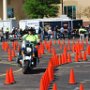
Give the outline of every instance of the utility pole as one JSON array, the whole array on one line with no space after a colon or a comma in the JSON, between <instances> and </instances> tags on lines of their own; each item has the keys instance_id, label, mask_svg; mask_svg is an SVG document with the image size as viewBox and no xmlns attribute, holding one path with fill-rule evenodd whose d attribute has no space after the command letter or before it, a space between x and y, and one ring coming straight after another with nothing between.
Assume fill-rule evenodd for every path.
<instances>
[{"instance_id":1,"label":"utility pole","mask_svg":"<svg viewBox=\"0 0 90 90\"><path fill-rule=\"evenodd\" d=\"M62 2L62 16L64 14L63 5L63 0L62 0L61 4Z\"/></svg>"},{"instance_id":2,"label":"utility pole","mask_svg":"<svg viewBox=\"0 0 90 90\"><path fill-rule=\"evenodd\" d=\"M3 20L6 20L7 18L7 0L3 0Z\"/></svg>"}]
</instances>

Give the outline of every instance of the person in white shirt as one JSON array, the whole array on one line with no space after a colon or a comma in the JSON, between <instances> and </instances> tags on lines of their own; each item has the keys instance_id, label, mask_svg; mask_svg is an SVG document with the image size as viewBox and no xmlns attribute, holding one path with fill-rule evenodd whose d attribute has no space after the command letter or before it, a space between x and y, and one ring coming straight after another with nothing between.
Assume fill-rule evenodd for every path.
<instances>
[{"instance_id":1,"label":"person in white shirt","mask_svg":"<svg viewBox=\"0 0 90 90\"><path fill-rule=\"evenodd\" d=\"M51 39L52 33L51 27L50 29L49 27L48 34L48 40Z\"/></svg>"}]
</instances>

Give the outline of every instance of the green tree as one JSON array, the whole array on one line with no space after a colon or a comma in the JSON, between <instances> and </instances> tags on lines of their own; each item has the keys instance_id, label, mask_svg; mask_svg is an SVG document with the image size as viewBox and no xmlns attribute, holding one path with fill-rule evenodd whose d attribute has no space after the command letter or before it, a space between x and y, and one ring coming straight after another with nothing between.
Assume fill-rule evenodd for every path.
<instances>
[{"instance_id":1,"label":"green tree","mask_svg":"<svg viewBox=\"0 0 90 90\"><path fill-rule=\"evenodd\" d=\"M23 6L23 9L28 18L43 18L44 16L47 17L57 16L58 10L58 6L52 4L56 3L55 4L59 3L60 0L25 0L25 2Z\"/></svg>"},{"instance_id":2,"label":"green tree","mask_svg":"<svg viewBox=\"0 0 90 90\"><path fill-rule=\"evenodd\" d=\"M85 17L86 16L90 21L90 6L89 6L85 8L83 13Z\"/></svg>"}]
</instances>

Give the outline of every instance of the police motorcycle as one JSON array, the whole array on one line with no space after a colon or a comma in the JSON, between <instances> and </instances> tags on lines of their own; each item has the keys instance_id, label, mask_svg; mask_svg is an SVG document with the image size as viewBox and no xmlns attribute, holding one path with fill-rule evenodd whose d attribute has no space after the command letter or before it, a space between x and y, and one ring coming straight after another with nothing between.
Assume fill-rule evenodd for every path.
<instances>
[{"instance_id":1,"label":"police motorcycle","mask_svg":"<svg viewBox=\"0 0 90 90\"><path fill-rule=\"evenodd\" d=\"M38 62L39 58L38 60L38 55L36 51L35 50L35 46L32 42L26 41L25 44L25 49L23 50L24 54L24 56L21 55L21 51L19 54L17 60L18 64L22 67L22 71L24 75L25 74L30 71L35 67L37 66Z\"/></svg>"}]
</instances>

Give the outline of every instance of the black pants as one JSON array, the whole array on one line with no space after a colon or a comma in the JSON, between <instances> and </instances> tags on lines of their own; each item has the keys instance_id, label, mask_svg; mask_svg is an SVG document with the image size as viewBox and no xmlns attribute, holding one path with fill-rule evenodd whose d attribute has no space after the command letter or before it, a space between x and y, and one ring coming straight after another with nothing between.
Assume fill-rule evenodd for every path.
<instances>
[{"instance_id":1,"label":"black pants","mask_svg":"<svg viewBox=\"0 0 90 90\"><path fill-rule=\"evenodd\" d=\"M9 38L9 32L6 32L6 40L10 39Z\"/></svg>"}]
</instances>

